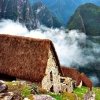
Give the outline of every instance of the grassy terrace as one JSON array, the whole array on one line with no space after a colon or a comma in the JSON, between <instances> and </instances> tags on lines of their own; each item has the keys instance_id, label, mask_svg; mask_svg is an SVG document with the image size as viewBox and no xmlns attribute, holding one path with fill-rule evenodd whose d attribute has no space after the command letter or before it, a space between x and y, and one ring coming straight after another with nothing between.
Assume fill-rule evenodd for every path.
<instances>
[{"instance_id":1,"label":"grassy terrace","mask_svg":"<svg viewBox=\"0 0 100 100\"><path fill-rule=\"evenodd\" d=\"M59 94L51 93L49 94L53 97L57 99L55 100L66 100L67 97L67 100L74 100L78 99L79 100L83 100L83 97L85 93L86 93L88 89L85 87L81 87L83 88L78 88L74 89L74 92L72 93L63 93ZM94 86L93 91L96 95L96 100L100 100L100 88L99 87L95 87Z\"/></svg>"},{"instance_id":2,"label":"grassy terrace","mask_svg":"<svg viewBox=\"0 0 100 100\"><path fill-rule=\"evenodd\" d=\"M87 91L87 88L85 87L81 87L83 88L76 88L74 91L74 92L80 99L78 100L82 100L83 96ZM93 91L96 95L96 100L100 100L100 88L98 87L93 87Z\"/></svg>"},{"instance_id":3,"label":"grassy terrace","mask_svg":"<svg viewBox=\"0 0 100 100\"><path fill-rule=\"evenodd\" d=\"M40 91L39 94L43 94L43 93L46 94L47 94L53 97L57 100L74 100L78 99L79 100L83 100L83 97L85 93L86 93L88 89L85 87L81 87L83 88L78 88L74 89L74 92L72 93L66 93L68 92L56 94L57 93L50 93L52 92L48 93L42 91L42 93ZM26 84L19 84L19 82L15 81L17 82L6 82L6 83L8 86L8 91L19 92L17 93L22 95L22 97L27 97L31 99L29 100L34 100L32 98L31 89L36 87L33 86L33 87ZM96 95L96 100L100 100L100 88L99 87L95 87L94 86L93 91Z\"/></svg>"}]
</instances>

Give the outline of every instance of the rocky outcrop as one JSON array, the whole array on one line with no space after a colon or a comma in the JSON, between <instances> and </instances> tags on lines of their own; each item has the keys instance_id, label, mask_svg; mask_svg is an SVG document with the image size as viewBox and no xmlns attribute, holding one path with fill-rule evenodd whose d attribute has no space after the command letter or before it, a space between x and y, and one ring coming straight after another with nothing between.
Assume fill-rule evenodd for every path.
<instances>
[{"instance_id":1,"label":"rocky outcrop","mask_svg":"<svg viewBox=\"0 0 100 100\"><path fill-rule=\"evenodd\" d=\"M12 92L7 92L8 87L5 83L4 81L0 81L0 100L12 100L14 93Z\"/></svg>"},{"instance_id":2,"label":"rocky outcrop","mask_svg":"<svg viewBox=\"0 0 100 100\"><path fill-rule=\"evenodd\" d=\"M31 6L29 0L0 0L0 19L10 19L15 21L19 21L20 23L25 24L28 29L30 30L38 27L39 24L42 24L48 27L61 27L61 24L60 23L54 15L49 11L47 7L40 2L37 3L32 6L32 4Z\"/></svg>"},{"instance_id":3,"label":"rocky outcrop","mask_svg":"<svg viewBox=\"0 0 100 100\"><path fill-rule=\"evenodd\" d=\"M32 7L33 13L36 17L38 19L39 23L48 27L57 27L58 28L62 26L60 25L62 25L51 11L41 2L38 2L34 4L33 5Z\"/></svg>"},{"instance_id":4,"label":"rocky outcrop","mask_svg":"<svg viewBox=\"0 0 100 100\"><path fill-rule=\"evenodd\" d=\"M32 29L37 27L37 24L35 20L36 20L32 12L32 9L30 4L28 0L0 0L0 19L11 19L12 20L21 22L21 23L25 24L28 29Z\"/></svg>"},{"instance_id":5,"label":"rocky outcrop","mask_svg":"<svg viewBox=\"0 0 100 100\"><path fill-rule=\"evenodd\" d=\"M79 5L84 4L88 2L95 3L93 4L100 5L100 0L41 0L45 5L46 3L46 5L50 10L51 11L53 12L62 23L64 25L66 25L68 22L70 18L71 15L72 17L72 15L76 9ZM40 0L30 0L31 3L35 3L36 2Z\"/></svg>"},{"instance_id":6,"label":"rocky outcrop","mask_svg":"<svg viewBox=\"0 0 100 100\"><path fill-rule=\"evenodd\" d=\"M0 81L0 93L3 92L5 92L7 89L8 88L6 84L5 85L3 81Z\"/></svg>"},{"instance_id":7,"label":"rocky outcrop","mask_svg":"<svg viewBox=\"0 0 100 100\"><path fill-rule=\"evenodd\" d=\"M20 92L21 91L23 91L23 90L20 90L21 89L23 88L20 88L22 85L22 87L27 86L25 84L29 85L29 86L32 84L26 81L20 81L22 80L18 81L15 81L9 82L9 85L6 85L7 83L3 81L0 81L0 100L56 100L50 96L45 94L41 94L37 95L37 94L30 93L30 94L29 98L27 95L26 97L22 96L22 93L21 95L22 92L21 93L17 90L13 90L14 87L12 86L15 86L19 84L20 86L19 87ZM23 92L25 92L26 95L27 93L27 88L26 91ZM34 88L33 87L32 85L32 88L33 89L36 89ZM12 88L12 92L11 90ZM8 87L10 88L7 88Z\"/></svg>"},{"instance_id":8,"label":"rocky outcrop","mask_svg":"<svg viewBox=\"0 0 100 100\"><path fill-rule=\"evenodd\" d=\"M95 93L94 93L90 91L88 91L84 96L84 100L95 100Z\"/></svg>"},{"instance_id":9,"label":"rocky outcrop","mask_svg":"<svg viewBox=\"0 0 100 100\"><path fill-rule=\"evenodd\" d=\"M34 98L36 100L57 100L48 95L35 95Z\"/></svg>"},{"instance_id":10,"label":"rocky outcrop","mask_svg":"<svg viewBox=\"0 0 100 100\"><path fill-rule=\"evenodd\" d=\"M5 93L0 93L0 100L12 100L13 98L14 93L12 92L7 92Z\"/></svg>"},{"instance_id":11,"label":"rocky outcrop","mask_svg":"<svg viewBox=\"0 0 100 100\"><path fill-rule=\"evenodd\" d=\"M0 81L0 100L22 100L22 96L16 92L8 91L8 87L4 81Z\"/></svg>"}]
</instances>

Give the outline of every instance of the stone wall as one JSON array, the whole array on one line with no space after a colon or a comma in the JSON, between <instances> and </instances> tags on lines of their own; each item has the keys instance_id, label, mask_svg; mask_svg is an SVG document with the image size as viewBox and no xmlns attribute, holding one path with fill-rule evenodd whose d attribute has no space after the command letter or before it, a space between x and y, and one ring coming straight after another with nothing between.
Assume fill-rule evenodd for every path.
<instances>
[{"instance_id":1,"label":"stone wall","mask_svg":"<svg viewBox=\"0 0 100 100\"><path fill-rule=\"evenodd\" d=\"M42 88L48 90L46 91L50 91L50 89L53 88L53 91L57 93L60 92L61 88L60 79L60 75L58 69L58 67L56 63L55 58L53 55L54 55L52 51L50 50L49 49L48 59L47 66L45 74L45 76L42 81ZM52 80L50 80L50 73L52 73ZM53 86L54 87L52 87L52 86Z\"/></svg>"},{"instance_id":2,"label":"stone wall","mask_svg":"<svg viewBox=\"0 0 100 100\"><path fill-rule=\"evenodd\" d=\"M66 77L60 77L60 80L64 80L62 81L61 82L61 90L62 92L66 92L66 91L70 93L73 92L73 82L72 78Z\"/></svg>"},{"instance_id":3,"label":"stone wall","mask_svg":"<svg viewBox=\"0 0 100 100\"><path fill-rule=\"evenodd\" d=\"M49 51L48 58L47 66L46 70L45 75L42 81L42 88L48 91L51 91L51 87L53 91L51 92L56 92L57 93L62 92L66 92L66 91L70 93L73 92L73 82L72 78L66 77L61 77L58 70L58 66L56 65L55 56L54 58L53 53L50 49ZM50 74L52 71L52 79L51 81ZM63 83L62 81L61 83L61 79L64 79Z\"/></svg>"}]
</instances>

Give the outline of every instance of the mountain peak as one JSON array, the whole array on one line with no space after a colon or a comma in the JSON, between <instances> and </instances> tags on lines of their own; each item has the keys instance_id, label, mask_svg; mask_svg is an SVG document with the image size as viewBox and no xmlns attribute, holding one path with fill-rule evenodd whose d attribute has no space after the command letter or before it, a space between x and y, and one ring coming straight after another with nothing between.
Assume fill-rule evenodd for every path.
<instances>
[{"instance_id":1,"label":"mountain peak","mask_svg":"<svg viewBox=\"0 0 100 100\"><path fill-rule=\"evenodd\" d=\"M78 8L84 9L85 8L91 8L91 10L94 6L95 8L100 7L92 3L86 3L84 4L79 6Z\"/></svg>"},{"instance_id":2,"label":"mountain peak","mask_svg":"<svg viewBox=\"0 0 100 100\"><path fill-rule=\"evenodd\" d=\"M28 29L30 30L38 27L39 23L47 26L48 27L61 27L61 25L57 18L53 15L55 14L52 14L52 12L48 10L48 9L41 1L34 4L32 5L34 6L30 5L30 4L29 0L1 0L0 3L0 19L10 19L16 21L16 20L20 22L21 23L25 24Z\"/></svg>"},{"instance_id":3,"label":"mountain peak","mask_svg":"<svg viewBox=\"0 0 100 100\"><path fill-rule=\"evenodd\" d=\"M56 17L55 15L54 17L54 14L41 2L37 2L33 4L32 9L34 14L37 18L39 20L40 24L45 25L48 27L61 27L61 24Z\"/></svg>"}]
</instances>

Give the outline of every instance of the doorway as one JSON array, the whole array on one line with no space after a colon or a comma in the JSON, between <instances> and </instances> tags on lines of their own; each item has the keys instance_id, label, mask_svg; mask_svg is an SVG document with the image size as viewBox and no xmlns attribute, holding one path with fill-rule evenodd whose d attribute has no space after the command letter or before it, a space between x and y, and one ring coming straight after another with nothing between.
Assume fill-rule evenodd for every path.
<instances>
[{"instance_id":1,"label":"doorway","mask_svg":"<svg viewBox=\"0 0 100 100\"><path fill-rule=\"evenodd\" d=\"M51 92L54 92L54 88L52 84L52 87L50 89Z\"/></svg>"}]
</instances>

